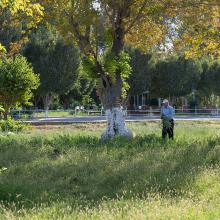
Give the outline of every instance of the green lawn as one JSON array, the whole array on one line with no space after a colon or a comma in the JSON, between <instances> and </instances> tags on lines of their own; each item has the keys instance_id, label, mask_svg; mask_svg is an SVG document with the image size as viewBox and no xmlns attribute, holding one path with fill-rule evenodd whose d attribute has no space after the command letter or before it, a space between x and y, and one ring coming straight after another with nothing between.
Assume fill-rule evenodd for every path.
<instances>
[{"instance_id":1,"label":"green lawn","mask_svg":"<svg viewBox=\"0 0 220 220\"><path fill-rule=\"evenodd\" d=\"M0 219L40 219L81 219L151 219L196 219L220 219L220 123L177 122L174 141L161 141L159 123L132 123L127 125L137 134L133 141L120 138L104 143L100 141L99 137L105 126L96 124L80 125L74 125L66 127L56 127L56 129L32 129L20 134L0 134Z\"/></svg>"},{"instance_id":2,"label":"green lawn","mask_svg":"<svg viewBox=\"0 0 220 220\"><path fill-rule=\"evenodd\" d=\"M70 111L71 110L67 111L53 111L51 109L48 113L48 117L65 117L80 116L88 116L88 112L77 112L76 115L74 110ZM33 117L45 117L45 112L36 112L38 113L34 113Z\"/></svg>"},{"instance_id":3,"label":"green lawn","mask_svg":"<svg viewBox=\"0 0 220 220\"><path fill-rule=\"evenodd\" d=\"M48 117L65 117L82 116L88 116L88 111L80 112L75 113L75 110L71 110L63 111L65 110L56 111L50 110L48 113ZM32 114L31 115L26 113L27 112L23 113L20 114L20 118L23 119L45 117L45 112L43 111L37 111ZM16 119L16 116L19 117L19 113L17 111L16 114L12 114L14 118L15 117ZM90 115L100 115L99 111L98 113L94 114L90 113ZM29 113L31 113L30 111Z\"/></svg>"}]
</instances>

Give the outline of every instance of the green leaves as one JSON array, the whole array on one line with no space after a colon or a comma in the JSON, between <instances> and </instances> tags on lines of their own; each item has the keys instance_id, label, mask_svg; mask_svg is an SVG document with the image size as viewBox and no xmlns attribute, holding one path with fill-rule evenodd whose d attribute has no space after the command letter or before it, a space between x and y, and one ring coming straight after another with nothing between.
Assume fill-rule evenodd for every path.
<instances>
[{"instance_id":1,"label":"green leaves","mask_svg":"<svg viewBox=\"0 0 220 220\"><path fill-rule=\"evenodd\" d=\"M81 67L80 67L82 72L84 72L88 76L93 78L97 78L98 77L98 73L97 71L94 57L90 55L91 56L85 56L82 58Z\"/></svg>"},{"instance_id":2,"label":"green leaves","mask_svg":"<svg viewBox=\"0 0 220 220\"><path fill-rule=\"evenodd\" d=\"M130 58L129 54L123 51L120 54L118 62L118 69L119 69L121 73L122 79L127 79L131 73L131 69L132 71L130 64Z\"/></svg>"},{"instance_id":3,"label":"green leaves","mask_svg":"<svg viewBox=\"0 0 220 220\"><path fill-rule=\"evenodd\" d=\"M152 69L152 80L151 93L156 97L174 97L172 96L179 97L184 96L190 93L193 89L197 89L198 85L201 76L202 70L201 63L199 60L193 59L187 60L183 57L171 57L159 60L156 64Z\"/></svg>"},{"instance_id":4,"label":"green leaves","mask_svg":"<svg viewBox=\"0 0 220 220\"><path fill-rule=\"evenodd\" d=\"M24 122L18 121L13 120L11 117L8 117L7 120L1 120L0 123L0 127L3 132L20 132L27 128L28 126L29 125L22 123ZM1 170L0 168L0 172L1 174Z\"/></svg>"},{"instance_id":5,"label":"green leaves","mask_svg":"<svg viewBox=\"0 0 220 220\"><path fill-rule=\"evenodd\" d=\"M5 47L9 55L12 56L19 53L21 50L22 45L26 43L28 39L28 35L32 29L37 27L42 20L44 15L44 9L37 1L33 0L0 0L0 13L1 17L0 22L1 29L0 30L0 58L1 56L1 42Z\"/></svg>"},{"instance_id":6,"label":"green leaves","mask_svg":"<svg viewBox=\"0 0 220 220\"><path fill-rule=\"evenodd\" d=\"M125 98L127 94L128 88L129 90L129 85L127 81L132 71L132 69L130 65L130 57L127 52L122 51L119 56L117 56L112 52L107 52L106 54L100 62L102 66L101 65L103 72L99 73L96 65L97 65L96 61L92 55L83 57L82 66L82 71L84 71L88 76L92 78L99 79L101 74L108 76L111 81L112 84L116 83L116 76L117 72L120 76L122 81L122 97Z\"/></svg>"},{"instance_id":7,"label":"green leaves","mask_svg":"<svg viewBox=\"0 0 220 220\"><path fill-rule=\"evenodd\" d=\"M127 94L127 90L128 91L130 87L127 80L128 80L129 77L132 71L132 69L130 65L130 57L127 53L123 51L124 52L121 52L118 63L118 68L121 74L122 84L122 97L125 98L126 98Z\"/></svg>"},{"instance_id":8,"label":"green leaves","mask_svg":"<svg viewBox=\"0 0 220 220\"><path fill-rule=\"evenodd\" d=\"M14 107L17 105L24 104L28 104L30 99L32 96L32 91L37 89L39 85L39 76L34 73L32 68L25 58L20 55L13 58L15 59L9 58L4 58L4 59L0 61L0 102L3 106L6 111L8 111L10 107Z\"/></svg>"},{"instance_id":9,"label":"green leaves","mask_svg":"<svg viewBox=\"0 0 220 220\"><path fill-rule=\"evenodd\" d=\"M112 80L115 81L115 75L118 68L118 63L117 58L114 53L108 52L110 53L107 53L103 60L103 63L104 69L107 75L109 75Z\"/></svg>"},{"instance_id":10,"label":"green leaves","mask_svg":"<svg viewBox=\"0 0 220 220\"><path fill-rule=\"evenodd\" d=\"M7 52L4 46L0 43L0 59L2 55L3 57L6 53Z\"/></svg>"},{"instance_id":11,"label":"green leaves","mask_svg":"<svg viewBox=\"0 0 220 220\"><path fill-rule=\"evenodd\" d=\"M39 73L41 84L37 90L37 94L41 96L50 93L62 95L69 92L77 80L78 76L78 69L80 61L79 56L79 50L71 44L66 44L63 39L54 28L49 29L48 27L42 26L36 32L31 35L31 38L24 51L24 54L32 64L35 72Z\"/></svg>"},{"instance_id":12,"label":"green leaves","mask_svg":"<svg viewBox=\"0 0 220 220\"><path fill-rule=\"evenodd\" d=\"M6 171L8 168L4 167L1 167L0 170L0 174Z\"/></svg>"},{"instance_id":13,"label":"green leaves","mask_svg":"<svg viewBox=\"0 0 220 220\"><path fill-rule=\"evenodd\" d=\"M4 109L1 105L0 108L0 112L4 112Z\"/></svg>"}]
</instances>

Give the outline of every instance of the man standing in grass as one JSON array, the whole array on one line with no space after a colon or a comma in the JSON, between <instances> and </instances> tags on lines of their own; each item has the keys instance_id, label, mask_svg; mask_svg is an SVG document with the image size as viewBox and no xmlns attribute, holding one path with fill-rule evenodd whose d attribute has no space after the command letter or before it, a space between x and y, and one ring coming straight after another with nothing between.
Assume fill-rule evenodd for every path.
<instances>
[{"instance_id":1,"label":"man standing in grass","mask_svg":"<svg viewBox=\"0 0 220 220\"><path fill-rule=\"evenodd\" d=\"M174 135L174 116L175 112L173 107L169 105L169 101L166 99L164 99L163 102L163 107L161 109L161 117L163 126L162 131L162 138L165 139L168 133L169 139L173 139Z\"/></svg>"}]
</instances>

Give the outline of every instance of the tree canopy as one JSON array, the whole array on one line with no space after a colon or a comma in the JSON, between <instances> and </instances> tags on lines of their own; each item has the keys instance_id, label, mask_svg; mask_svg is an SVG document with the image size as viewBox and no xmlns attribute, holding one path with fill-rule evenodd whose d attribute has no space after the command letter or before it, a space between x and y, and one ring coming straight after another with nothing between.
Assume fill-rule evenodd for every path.
<instances>
[{"instance_id":1,"label":"tree canopy","mask_svg":"<svg viewBox=\"0 0 220 220\"><path fill-rule=\"evenodd\" d=\"M14 59L10 58L5 58L1 60L0 61L0 102L2 105L5 111L5 116L6 118L10 110L10 108L15 107L22 104L30 104L29 101L31 98L33 94L33 90L36 90L39 85L39 77L35 74L34 73L32 68L25 58L21 56L16 56Z\"/></svg>"},{"instance_id":2,"label":"tree canopy","mask_svg":"<svg viewBox=\"0 0 220 220\"><path fill-rule=\"evenodd\" d=\"M37 90L37 94L45 100L46 97L50 99L48 104L47 101L46 108L49 105L54 94L59 95L63 95L69 92L74 86L77 82L78 78L78 70L80 62L79 55L79 51L71 45L66 45L55 30L49 29L43 26L30 38L30 41L25 48L24 54L32 64L34 68L35 72L39 73L41 84Z\"/></svg>"},{"instance_id":3,"label":"tree canopy","mask_svg":"<svg viewBox=\"0 0 220 220\"><path fill-rule=\"evenodd\" d=\"M203 69L201 64L198 59L186 59L182 57L171 57L171 58L159 60L152 69L152 81L150 89L151 93L155 97L178 97L185 96L192 92L193 90L198 89L199 80L200 80Z\"/></svg>"},{"instance_id":4,"label":"tree canopy","mask_svg":"<svg viewBox=\"0 0 220 220\"><path fill-rule=\"evenodd\" d=\"M1 13L0 22L0 51L1 53L1 48L5 47L10 54L13 55L19 52L23 43L27 42L27 35L29 31L36 27L38 23L42 20L43 16L43 8L40 4L35 1L31 0L2 0L0 3L0 15Z\"/></svg>"},{"instance_id":5,"label":"tree canopy","mask_svg":"<svg viewBox=\"0 0 220 220\"><path fill-rule=\"evenodd\" d=\"M152 66L154 62L156 62L155 58L153 54L145 54L141 53L141 51L137 49L133 50L135 49L129 51L129 55L131 56L131 62L132 72L129 78L129 84L130 88L129 93L131 95L138 95L142 93L150 90L152 78Z\"/></svg>"}]
</instances>

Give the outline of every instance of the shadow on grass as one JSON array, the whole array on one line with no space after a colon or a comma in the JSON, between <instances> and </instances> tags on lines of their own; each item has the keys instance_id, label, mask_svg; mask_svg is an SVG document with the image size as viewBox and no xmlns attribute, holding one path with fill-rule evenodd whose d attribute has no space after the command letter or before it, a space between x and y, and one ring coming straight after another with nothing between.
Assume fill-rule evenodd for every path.
<instances>
[{"instance_id":1,"label":"shadow on grass","mask_svg":"<svg viewBox=\"0 0 220 220\"><path fill-rule=\"evenodd\" d=\"M87 136L76 137L69 135L63 135L48 139L32 139L27 142L27 147L23 148L21 143L17 145L16 155L11 150L2 152L2 157L7 156L8 163L4 160L4 166L12 167L8 171L0 174L0 199L4 202L18 202L27 208L42 203L47 203L59 200L84 203L82 199L96 203L105 198L115 198L122 196L129 198L136 196L142 197L149 193L157 192L165 195L176 196L188 190L201 167L215 163L219 163L220 155L215 155L220 152L214 151L215 147L220 144L219 137L211 140L196 141L192 142L183 140L177 141L162 141L160 137L155 135L138 136L132 140L120 138L106 142L101 142L98 138ZM25 156L24 148L28 154ZM57 155L53 152L57 149Z\"/></svg>"}]
</instances>

